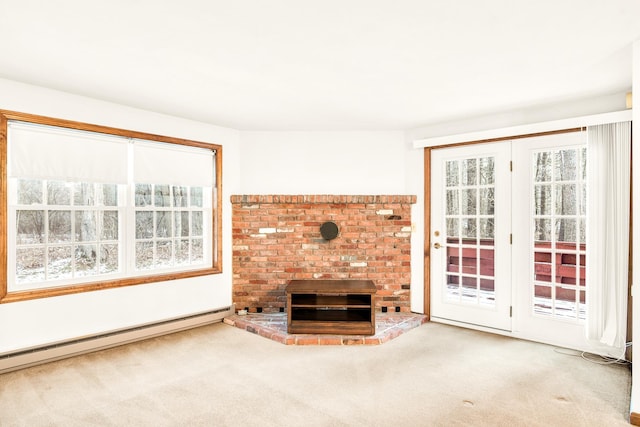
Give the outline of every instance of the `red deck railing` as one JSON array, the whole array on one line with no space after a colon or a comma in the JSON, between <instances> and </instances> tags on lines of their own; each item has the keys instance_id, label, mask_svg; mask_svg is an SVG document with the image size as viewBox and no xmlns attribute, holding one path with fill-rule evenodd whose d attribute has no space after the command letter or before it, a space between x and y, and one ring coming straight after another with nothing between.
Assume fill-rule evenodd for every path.
<instances>
[{"instance_id":1,"label":"red deck railing","mask_svg":"<svg viewBox=\"0 0 640 427\"><path fill-rule=\"evenodd\" d=\"M536 281L549 283L549 288L539 287L536 291L536 296L545 297L551 297L551 286L555 283L556 289L556 298L569 301L575 300L575 289L564 289L562 285L576 285L578 273L580 278L580 286L585 286L586 271L585 266L585 244L580 244L579 249L583 254L576 254L576 243L557 242L554 249L551 242L536 242L534 256L534 272ZM493 276L495 267L493 240L481 240L479 250L473 247L463 248L447 246L447 272L474 275L478 275L478 263L481 276ZM489 291L494 289L493 280L487 279L481 279L480 288ZM476 287L475 278L469 278L463 277L463 286ZM458 284L458 276L449 276L448 283ZM463 244L476 245L476 240L462 240ZM555 256L555 282L553 280L552 273L553 265L552 260ZM459 239L449 239L448 244L457 244ZM581 294L581 303L585 297ZM486 250L481 246L489 246Z\"/></svg>"}]
</instances>

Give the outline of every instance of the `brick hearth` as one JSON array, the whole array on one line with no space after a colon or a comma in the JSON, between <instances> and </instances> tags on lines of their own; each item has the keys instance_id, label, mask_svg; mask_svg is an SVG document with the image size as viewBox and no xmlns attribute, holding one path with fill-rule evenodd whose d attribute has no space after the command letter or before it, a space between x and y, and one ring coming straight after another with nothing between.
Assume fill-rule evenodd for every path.
<instances>
[{"instance_id":1,"label":"brick hearth","mask_svg":"<svg viewBox=\"0 0 640 427\"><path fill-rule=\"evenodd\" d=\"M409 313L378 313L376 315L376 333L370 336L350 335L330 335L320 334L316 335L306 334L287 334L287 313L258 313L241 316L233 315L224 319L225 323L287 345L373 345L382 344L412 329L421 325L427 321L427 317L421 314Z\"/></svg>"}]
</instances>

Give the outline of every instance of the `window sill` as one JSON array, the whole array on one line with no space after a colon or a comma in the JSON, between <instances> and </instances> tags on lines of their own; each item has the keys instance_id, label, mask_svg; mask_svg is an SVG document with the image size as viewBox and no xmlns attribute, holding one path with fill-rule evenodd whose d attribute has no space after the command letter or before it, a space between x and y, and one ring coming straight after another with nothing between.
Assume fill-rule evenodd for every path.
<instances>
[{"instance_id":1,"label":"window sill","mask_svg":"<svg viewBox=\"0 0 640 427\"><path fill-rule=\"evenodd\" d=\"M214 267L205 269L156 275L141 276L110 281L104 281L88 283L80 285L59 287L60 288L49 288L10 292L0 297L0 304L67 295L130 286L182 279L223 273L222 270Z\"/></svg>"}]
</instances>

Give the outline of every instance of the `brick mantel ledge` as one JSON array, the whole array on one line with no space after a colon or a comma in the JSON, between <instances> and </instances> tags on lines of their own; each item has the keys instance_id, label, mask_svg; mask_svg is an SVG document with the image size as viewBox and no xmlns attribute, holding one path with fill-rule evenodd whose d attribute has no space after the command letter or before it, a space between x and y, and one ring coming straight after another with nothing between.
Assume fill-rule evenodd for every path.
<instances>
[{"instance_id":1,"label":"brick mantel ledge","mask_svg":"<svg viewBox=\"0 0 640 427\"><path fill-rule=\"evenodd\" d=\"M280 203L293 204L312 204L316 203L349 204L415 204L418 196L412 195L231 195L231 204L276 204Z\"/></svg>"}]
</instances>

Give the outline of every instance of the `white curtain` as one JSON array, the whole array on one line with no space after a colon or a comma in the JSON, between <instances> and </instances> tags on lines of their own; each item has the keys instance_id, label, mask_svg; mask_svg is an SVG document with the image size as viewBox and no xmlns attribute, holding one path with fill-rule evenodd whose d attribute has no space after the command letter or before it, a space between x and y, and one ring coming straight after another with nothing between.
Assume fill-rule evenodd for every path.
<instances>
[{"instance_id":1,"label":"white curtain","mask_svg":"<svg viewBox=\"0 0 640 427\"><path fill-rule=\"evenodd\" d=\"M128 139L121 137L94 132L15 121L10 121L8 125L9 175L14 177L109 183L127 184L127 163Z\"/></svg>"},{"instance_id":2,"label":"white curtain","mask_svg":"<svg viewBox=\"0 0 640 427\"><path fill-rule=\"evenodd\" d=\"M60 180L126 184L128 180L128 168L130 164L129 150L130 138L80 130L15 121L10 121L8 125L10 167L9 172L10 176ZM215 153L212 149L134 139L133 152L133 166L134 182L212 187L215 180Z\"/></svg>"},{"instance_id":3,"label":"white curtain","mask_svg":"<svg viewBox=\"0 0 640 427\"><path fill-rule=\"evenodd\" d=\"M178 185L188 185L210 187L214 186L215 170L215 152L210 149L134 139L134 183L154 183Z\"/></svg>"},{"instance_id":4,"label":"white curtain","mask_svg":"<svg viewBox=\"0 0 640 427\"><path fill-rule=\"evenodd\" d=\"M621 349L625 349L627 316L628 268L629 256L631 153L631 122L622 122L588 127L587 222L587 256L586 260L587 316L587 338L595 344Z\"/></svg>"}]
</instances>

